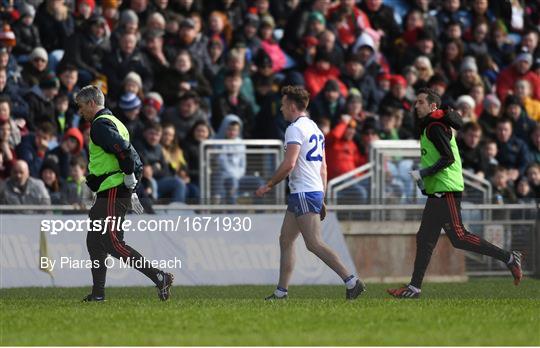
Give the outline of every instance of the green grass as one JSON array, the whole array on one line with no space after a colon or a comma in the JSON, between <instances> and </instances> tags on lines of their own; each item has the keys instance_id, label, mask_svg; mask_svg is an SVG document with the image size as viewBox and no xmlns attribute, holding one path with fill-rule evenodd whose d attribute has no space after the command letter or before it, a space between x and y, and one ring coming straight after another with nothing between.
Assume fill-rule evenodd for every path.
<instances>
[{"instance_id":1,"label":"green grass","mask_svg":"<svg viewBox=\"0 0 540 348\"><path fill-rule=\"evenodd\" d=\"M174 287L172 301L160 303L153 288L107 288L107 303L78 303L89 289L75 288L29 288L0 290L0 344L5 345L402 345L540 345L540 280L527 279L518 287L513 286L509 278L473 280L467 283L447 284L426 284L421 300L391 300L384 292L388 285L368 283L368 292L355 302L344 301L344 288L339 286L292 286L289 301L267 302L260 300L274 289L270 286L190 287Z\"/></svg>"}]
</instances>

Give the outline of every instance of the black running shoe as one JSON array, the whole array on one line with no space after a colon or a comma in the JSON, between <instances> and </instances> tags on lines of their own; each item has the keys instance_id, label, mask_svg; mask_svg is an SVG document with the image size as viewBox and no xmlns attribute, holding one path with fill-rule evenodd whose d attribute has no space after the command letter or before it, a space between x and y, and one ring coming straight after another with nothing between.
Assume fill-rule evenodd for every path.
<instances>
[{"instance_id":1,"label":"black running shoe","mask_svg":"<svg viewBox=\"0 0 540 348\"><path fill-rule=\"evenodd\" d=\"M521 262L522 264L522 255L520 252L516 251L512 251L513 261L507 265L513 276L514 280L514 285L519 285L521 281L523 276Z\"/></svg>"},{"instance_id":2,"label":"black running shoe","mask_svg":"<svg viewBox=\"0 0 540 348\"><path fill-rule=\"evenodd\" d=\"M91 294L88 295L82 299L82 302L101 302L105 301L105 297L103 296L95 296Z\"/></svg>"},{"instance_id":3,"label":"black running shoe","mask_svg":"<svg viewBox=\"0 0 540 348\"><path fill-rule=\"evenodd\" d=\"M288 297L288 295L285 295L281 297L277 296L274 294L271 295L266 297L265 299L266 301L281 300L286 300Z\"/></svg>"},{"instance_id":4,"label":"black running shoe","mask_svg":"<svg viewBox=\"0 0 540 348\"><path fill-rule=\"evenodd\" d=\"M366 291L366 287L365 285L362 281L358 280L357 280L355 285L354 288L350 289L346 289L346 299L349 300L353 300L360 296L362 292Z\"/></svg>"},{"instance_id":5,"label":"black running shoe","mask_svg":"<svg viewBox=\"0 0 540 348\"><path fill-rule=\"evenodd\" d=\"M158 275L158 278L159 282L157 286L156 284L159 299L163 301L167 301L170 297L171 289L174 279L174 275L170 273L167 273L160 271Z\"/></svg>"},{"instance_id":6,"label":"black running shoe","mask_svg":"<svg viewBox=\"0 0 540 348\"><path fill-rule=\"evenodd\" d=\"M395 289L387 289L387 292L392 296L396 298L416 299L420 297L420 292L417 292L410 288L409 285L404 285L403 287Z\"/></svg>"}]
</instances>

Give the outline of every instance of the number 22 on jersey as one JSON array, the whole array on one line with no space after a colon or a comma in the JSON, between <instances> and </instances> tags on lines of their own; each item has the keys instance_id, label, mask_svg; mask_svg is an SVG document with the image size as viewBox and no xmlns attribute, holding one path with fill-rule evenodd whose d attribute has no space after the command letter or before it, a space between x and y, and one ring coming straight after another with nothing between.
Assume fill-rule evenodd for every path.
<instances>
[{"instance_id":1,"label":"number 22 on jersey","mask_svg":"<svg viewBox=\"0 0 540 348\"><path fill-rule=\"evenodd\" d=\"M306 155L306 160L309 161L322 161L323 157L322 156L322 151L324 151L324 139L323 135L319 134L320 135L314 134L309 138L309 143L313 145Z\"/></svg>"}]
</instances>

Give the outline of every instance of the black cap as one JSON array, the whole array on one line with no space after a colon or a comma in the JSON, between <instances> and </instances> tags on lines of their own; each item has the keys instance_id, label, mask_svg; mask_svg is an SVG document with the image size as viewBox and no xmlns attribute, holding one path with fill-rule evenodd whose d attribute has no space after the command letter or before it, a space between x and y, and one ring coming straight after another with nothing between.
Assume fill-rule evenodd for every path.
<instances>
[{"instance_id":1,"label":"black cap","mask_svg":"<svg viewBox=\"0 0 540 348\"><path fill-rule=\"evenodd\" d=\"M186 27L195 28L195 22L190 18L184 18L180 24L180 27Z\"/></svg>"}]
</instances>

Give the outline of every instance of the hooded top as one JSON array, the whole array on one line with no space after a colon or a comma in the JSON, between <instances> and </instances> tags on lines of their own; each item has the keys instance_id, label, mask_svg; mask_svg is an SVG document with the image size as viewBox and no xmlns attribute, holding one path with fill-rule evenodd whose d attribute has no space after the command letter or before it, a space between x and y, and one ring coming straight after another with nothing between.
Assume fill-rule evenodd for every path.
<instances>
[{"instance_id":1,"label":"hooded top","mask_svg":"<svg viewBox=\"0 0 540 348\"><path fill-rule=\"evenodd\" d=\"M459 130L463 124L460 114L452 110L449 111L439 110L432 111L428 116L420 120L420 134L423 134L424 130L426 131L426 136L434 145L440 155L440 159L433 165L427 168L421 169L420 173L422 177L431 176L446 168L454 163L455 159L451 149L450 141L453 135L452 129Z\"/></svg>"},{"instance_id":2,"label":"hooded top","mask_svg":"<svg viewBox=\"0 0 540 348\"><path fill-rule=\"evenodd\" d=\"M225 153L219 154L218 159L218 163L222 178L232 178L239 179L246 174L246 149L244 144L232 144L230 145L223 145L221 148L228 151ZM239 137L234 140L241 140L243 124L242 120L237 115L229 114L222 121L215 139L226 139L226 131L231 122L238 122L240 125Z\"/></svg>"}]
</instances>

